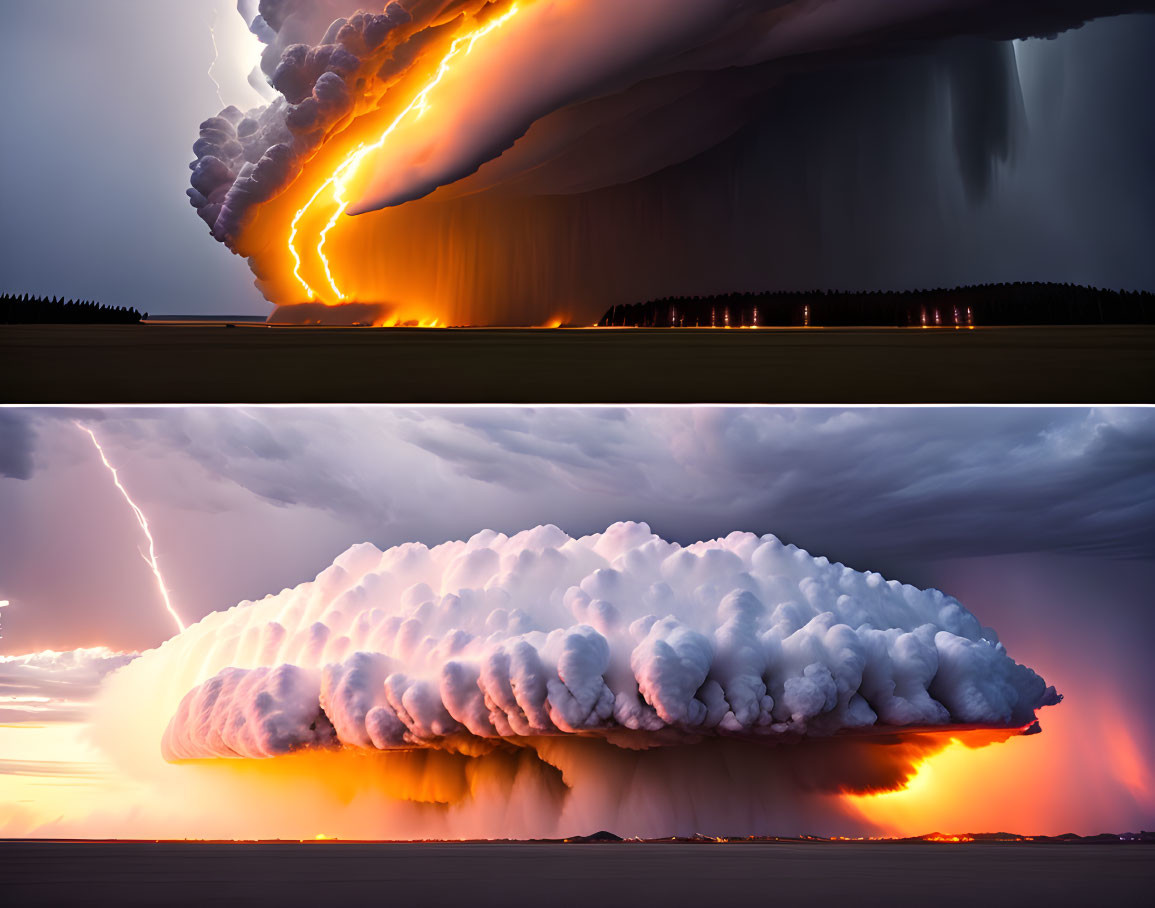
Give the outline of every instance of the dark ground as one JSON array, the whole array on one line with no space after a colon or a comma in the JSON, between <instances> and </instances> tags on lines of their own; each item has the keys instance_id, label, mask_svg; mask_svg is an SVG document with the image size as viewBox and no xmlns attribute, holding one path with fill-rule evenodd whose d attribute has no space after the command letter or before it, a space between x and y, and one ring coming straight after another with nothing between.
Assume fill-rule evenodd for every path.
<instances>
[{"instance_id":1,"label":"dark ground","mask_svg":"<svg viewBox=\"0 0 1155 908\"><path fill-rule=\"evenodd\" d=\"M919 904L931 906L1079 906L1141 903L1155 884L1155 853L1146 845L934 844L741 844L727 845L345 844L19 843L0 843L0 892L4 906L101 905L135 906L232 904L441 906L632 906L811 905L840 904L858 906Z\"/></svg>"},{"instance_id":2,"label":"dark ground","mask_svg":"<svg viewBox=\"0 0 1155 908\"><path fill-rule=\"evenodd\" d=\"M106 326L26 325L0 326L0 402L46 403L477 402L524 403L636 402L891 403L1130 403L1155 401L1155 326L1079 326L924 330L912 329L626 329L570 330L499 329L433 330L146 324Z\"/></svg>"}]
</instances>

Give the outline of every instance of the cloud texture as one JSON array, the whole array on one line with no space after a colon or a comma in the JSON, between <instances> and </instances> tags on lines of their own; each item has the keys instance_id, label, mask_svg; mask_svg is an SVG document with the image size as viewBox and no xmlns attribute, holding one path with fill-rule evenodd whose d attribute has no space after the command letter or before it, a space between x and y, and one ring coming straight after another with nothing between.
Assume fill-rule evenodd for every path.
<instances>
[{"instance_id":1,"label":"cloud texture","mask_svg":"<svg viewBox=\"0 0 1155 908\"><path fill-rule=\"evenodd\" d=\"M73 722L85 718L102 680L107 674L130 663L138 654L115 652L103 646L60 652L51 650L18 656L0 656L0 722Z\"/></svg>"},{"instance_id":2,"label":"cloud texture","mask_svg":"<svg viewBox=\"0 0 1155 908\"><path fill-rule=\"evenodd\" d=\"M432 748L479 754L521 739L572 735L597 736L627 750L692 743L704 737L729 736L773 742L854 732L887 733L952 725L1022 728L1034 722L1036 709L1061 699L1036 673L1010 659L994 634L948 595L857 572L768 537L740 533L683 548L654 536L644 524L621 523L596 536L574 539L549 525L508 537L488 531L431 549L413 543L382 552L368 543L353 547L310 584L211 616L148 659L163 659L179 678L202 677L181 700L163 737L167 760L275 756L304 748L341 745L369 750Z\"/></svg>"},{"instance_id":3,"label":"cloud texture","mask_svg":"<svg viewBox=\"0 0 1155 908\"><path fill-rule=\"evenodd\" d=\"M1117 0L1108 4L1072 0L1062 3L1019 2L996 5L970 0L939 4L793 0L637 0L625 5L613 0L560 4L522 0L498 50L479 49L457 84L448 84L438 107L454 109L437 120L440 136L392 139L374 168L376 174L350 212L401 204L471 174L520 139L535 122L574 103L623 92L639 84L680 73L751 67L785 57L886 48L904 41L977 34L996 40L1054 34L1095 17L1149 9L1142 0ZM376 15L347 0L262 0L249 28L267 45L261 64L281 98L268 107L244 114L232 107L202 124L189 196L218 239L233 239L247 208L276 194L296 176L299 166L355 108L356 96L383 92L429 48L442 48L446 35L459 34L464 18L491 12L483 0L392 0ZM678 150L655 143L636 178L707 148L700 137L682 139L689 148ZM507 180L545 163L563 151L556 136L537 153L521 153L514 173L506 166L500 179ZM649 108L687 103L685 86L642 100ZM716 141L741 124L731 123L711 134ZM975 103L960 85L955 104ZM597 130L587 121L580 134Z\"/></svg>"},{"instance_id":4,"label":"cloud texture","mask_svg":"<svg viewBox=\"0 0 1155 908\"><path fill-rule=\"evenodd\" d=\"M562 315L583 323L612 303L650 296L732 290L737 282L773 283L774 269L749 264L753 249L767 246L766 203L794 205L775 185L774 169L795 166L765 144L817 143L799 150L831 187L851 164L882 174L898 166L914 140L924 161L950 161L969 199L987 196L998 168L1010 164L1025 124L1018 70L1008 39L1053 35L1096 17L1152 9L1144 0L991 3L975 0L940 3L783 0L588 0L568 4L521 0L514 15L444 74L429 110L406 119L356 169L346 213L364 214L421 200L451 203L353 227L341 216L338 233L353 231L358 260L343 259L343 291L401 319L418 315L471 323L544 322L557 297L567 297ZM453 40L513 7L479 0L392 0L376 12L342 0L265 0L249 27L267 45L260 65L280 96L268 106L243 112L231 106L201 124L188 196L216 238L249 258L264 293L279 303L301 302L321 284L320 262L306 262L307 285L293 279L283 242L293 215L350 150L377 140L390 116L403 109L434 71ZM653 252L690 239L701 219L726 225L690 275L655 272ZM807 138L816 109L828 105L838 121L843 100L856 109L869 102L871 123L837 123L838 143ZM752 131L737 156L755 155L762 167L747 167L730 154L661 178L661 171L693 161L749 127ZM435 265L444 274L447 246L450 262L483 262L468 281L454 264L445 285L416 305ZM556 253L519 260L522 277L507 258L538 235ZM259 210L300 180L308 186L250 231ZM888 57L905 62L891 72L869 67L838 83L839 68ZM751 211L738 210L721 196L734 180L747 186ZM849 128L867 148L853 163L836 157ZM329 209L316 225L301 225L302 251L311 256ZM556 260L587 242L595 244L589 264ZM882 208L885 191L863 208ZM627 259L636 275L621 284ZM658 211L676 224L662 229ZM628 246L620 263L613 249ZM742 235L754 230L762 245Z\"/></svg>"}]
</instances>

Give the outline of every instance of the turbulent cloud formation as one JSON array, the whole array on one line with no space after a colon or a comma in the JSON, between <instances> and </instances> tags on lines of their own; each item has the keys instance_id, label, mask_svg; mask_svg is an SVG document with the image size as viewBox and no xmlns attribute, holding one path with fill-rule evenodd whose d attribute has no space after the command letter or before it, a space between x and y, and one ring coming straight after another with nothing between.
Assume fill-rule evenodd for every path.
<instances>
[{"instance_id":1,"label":"turbulent cloud formation","mask_svg":"<svg viewBox=\"0 0 1155 908\"><path fill-rule=\"evenodd\" d=\"M739 529L767 533L861 569L873 569L922 585L936 583L930 565L943 559L1035 552L1141 559L1154 556L1155 475L1149 454L1155 442L1155 412L1138 408L435 408L251 408L12 410L35 438L30 479L0 479L0 539L0 598L14 602L3 642L10 654L86 645L95 640L129 650L155 645L170 634L147 569L138 556L139 531L74 418L93 427L153 526L163 569L182 617L193 621L218 608L314 577L351 538L368 540L384 549L411 539L432 545L489 527L505 533L553 521L577 537L641 515L660 536L684 544ZM41 554L63 544L74 554L73 571L44 572Z\"/></svg>"},{"instance_id":2,"label":"turbulent cloud formation","mask_svg":"<svg viewBox=\"0 0 1155 908\"><path fill-rule=\"evenodd\" d=\"M163 752L168 759L274 756L309 747L342 745L370 750L437 748L476 754L510 742L561 735L599 736L627 750L692 743L708 735L775 741L857 732L886 733L954 725L1024 728L1035 721L1035 710L1061 699L1034 672L1010 659L994 634L950 597L852 570L766 537L740 533L684 548L661 540L643 524L621 523L600 534L575 540L549 525L508 537L488 531L431 549L412 543L382 553L369 543L353 547L312 583L204 619L187 640L179 637L152 656L179 678L200 681L183 697L164 733Z\"/></svg>"},{"instance_id":3,"label":"turbulent cloud formation","mask_svg":"<svg viewBox=\"0 0 1155 908\"><path fill-rule=\"evenodd\" d=\"M356 408L117 410L84 411L81 419L100 419L100 432L116 445L150 451L150 460L178 451L200 463L208 474L277 504L325 509L383 545L402 540L380 535L383 518L420 530L415 537L429 542L473 531L499 505L511 515L506 531L564 512L582 533L643 511L665 536L690 543L702 532L725 533L736 524L758 530L771 524L788 540L843 555L844 545L873 558L901 550L925 558L1056 549L1135 557L1153 554L1145 528L1155 516L1155 483L1148 453L1155 442L1155 421L1148 410L1129 408L849 408L491 408L423 410ZM55 413L19 412L20 434L39 431L44 449L56 443ZM429 514L427 496L451 497L462 508L459 519ZM65 437L75 433L71 413L60 414ZM159 471L164 483L175 464ZM395 469L379 469L386 458Z\"/></svg>"},{"instance_id":4,"label":"turbulent cloud formation","mask_svg":"<svg viewBox=\"0 0 1155 908\"><path fill-rule=\"evenodd\" d=\"M1014 55L1006 39L1055 34L1092 18L1152 8L1145 0L991 3L967 0L938 4L795 0L663 0L490 3L485 0L392 0L376 12L339 0L264 0L239 7L266 48L260 65L280 96L268 106L243 112L231 106L202 123L188 196L217 239L250 258L263 291L278 302L301 302L329 282L336 300L346 300L328 260L300 263L326 243L341 216L400 206L427 196L455 204L356 229L361 261L346 288L371 304L404 296L421 283L394 260L426 244L455 247L450 259L483 260L487 267L475 285L437 289L439 316L494 321L519 320L523 294L576 286L557 266L513 287L500 243L514 243L520 221L552 239L559 225L581 213L583 236L594 236L634 207L646 211L662 201L686 221L718 214L705 194L695 201L651 176L701 155L752 123L795 132L796 123L770 99L787 83L873 56L926 57L906 70L904 79L945 85L950 120L927 124L948 133L960 177L972 197L985 194L996 166L1011 160L1022 107ZM454 40L506 15L500 27L437 79L436 99L390 130L388 141L376 146L385 126L428 81ZM373 150L351 173L350 196L334 195L328 183L344 156L367 144ZM509 313L453 305L454 292L484 298L500 289L513 299ZM920 111L945 106L918 98L869 74L857 80ZM257 210L297 184L289 204L251 230ZM645 256L633 252L639 290L656 286ZM728 158L709 164L745 181L749 172ZM316 202L321 192L319 223L300 222L301 212ZM583 195L579 208L557 198L527 203L528 197ZM677 178L707 186L717 181L689 171ZM283 237L303 243L288 262ZM496 240L472 237L483 219ZM642 181L642 190L594 194ZM724 224L746 224L739 212L729 211ZM576 284L579 297L595 287Z\"/></svg>"},{"instance_id":5,"label":"turbulent cloud formation","mask_svg":"<svg viewBox=\"0 0 1155 908\"><path fill-rule=\"evenodd\" d=\"M740 533L683 548L653 535L644 524L620 523L593 537L573 538L550 525L508 536L489 531L432 548L410 543L382 552L368 543L351 547L312 582L204 618L108 679L92 724L97 739L122 769L165 788L210 785L214 803L271 804L291 829L322 809L349 834L385 837L532 837L608 827L627 834L665 835L720 828L737 833L858 826L840 795L901 788L921 760L960 737L975 746L1038 730L1035 711L1061 699L1038 675L1010 658L994 634L951 597L850 570L768 537Z\"/></svg>"},{"instance_id":6,"label":"turbulent cloud formation","mask_svg":"<svg viewBox=\"0 0 1155 908\"><path fill-rule=\"evenodd\" d=\"M49 651L17 656L0 656L0 722L64 722L77 721L87 716L90 703L97 693L102 679L109 673L130 663L138 654L115 652L103 646L62 652Z\"/></svg>"}]
</instances>

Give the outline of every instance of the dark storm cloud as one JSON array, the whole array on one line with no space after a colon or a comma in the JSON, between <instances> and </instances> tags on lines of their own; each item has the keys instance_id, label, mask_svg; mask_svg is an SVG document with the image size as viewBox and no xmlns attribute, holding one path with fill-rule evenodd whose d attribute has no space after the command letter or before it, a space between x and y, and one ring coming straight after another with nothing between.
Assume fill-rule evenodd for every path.
<instances>
[{"instance_id":1,"label":"dark storm cloud","mask_svg":"<svg viewBox=\"0 0 1155 908\"><path fill-rule=\"evenodd\" d=\"M386 173L350 210L355 213L412 200L470 174L527 135L531 125L575 103L635 89L651 92L654 80L673 80L674 91L665 93L673 106L684 107L696 95L682 88L683 74L724 70L749 71L756 92L766 87L755 63L784 64L781 72L790 73L798 60L806 60L802 70L816 70L851 59L910 52L912 46L940 56L951 93L954 135L962 179L971 192L984 191L994 161L1007 159L1016 85L1013 55L1006 39L1054 35L1097 17L1153 8L1143 0L1112 2L954 2L947 3L829 1L825 3L735 0L636 0L627 10L599 0L567 6L552 23L549 10L542 16L539 35L531 27L503 56L500 68L542 72L534 53L543 46L552 65L537 79L514 78L486 96L485 119L440 136L436 151L422 154L448 156L445 162L428 170L410 165L415 176L401 182ZM703 151L702 130L682 128L677 136L654 134L634 144L623 157L649 156L649 173ZM604 167L601 155L567 155L570 170ZM287 99L298 104L325 67L314 67L304 91ZM551 142L546 153L523 163L532 167L557 154ZM583 44L592 39L599 51L593 63ZM313 54L328 47L336 32L331 28ZM557 45L556 34L565 34L565 46ZM758 106L741 111L747 118ZM933 42L956 38L939 47Z\"/></svg>"},{"instance_id":2,"label":"dark storm cloud","mask_svg":"<svg viewBox=\"0 0 1155 908\"><path fill-rule=\"evenodd\" d=\"M984 197L989 190L995 167L1011 158L1015 127L1021 123L1021 99L1013 49L1007 43L969 41L953 43L942 55L950 89L952 135L960 176L967 192L973 197Z\"/></svg>"},{"instance_id":3,"label":"dark storm cloud","mask_svg":"<svg viewBox=\"0 0 1155 908\"><path fill-rule=\"evenodd\" d=\"M622 441L603 431L595 459L585 448L591 427L554 410L545 417L523 411L520 431L504 415L487 425L487 410L472 415L455 429L476 441L477 455L471 458L460 441L456 461L463 472L475 474L479 458L492 459L495 445L516 459L509 487L525 481L564 481L580 489L606 488L607 497L655 508L673 524L654 519L681 540L736 524L772 531L803 544L958 555L1044 550L1097 552L1133 556L1155 553L1155 539L1148 529L1155 520L1155 472L1149 454L1155 446L1155 421L1147 410L1088 410L962 409L801 410L747 409L641 411L631 415ZM440 441L447 424L438 419L409 436L418 446ZM561 467L549 454L559 442L572 451L571 462ZM548 422L545 438L538 435L538 427ZM645 481L634 478L642 465Z\"/></svg>"},{"instance_id":4,"label":"dark storm cloud","mask_svg":"<svg viewBox=\"0 0 1155 908\"><path fill-rule=\"evenodd\" d=\"M35 442L35 436L31 422L22 411L0 409L0 476L18 479L26 479L31 476L34 468L32 453Z\"/></svg>"},{"instance_id":5,"label":"dark storm cloud","mask_svg":"<svg viewBox=\"0 0 1155 908\"><path fill-rule=\"evenodd\" d=\"M838 118L841 95L868 85L869 117L920 122L923 142L941 132L949 136L953 154L925 148L918 168L895 188L869 178L862 209L872 213L870 229L854 228L859 246L881 233L893 255L902 243L901 228L877 230L881 212L926 202L920 178L939 186L958 183L970 203L987 199L999 170L1014 164L1026 124L1011 39L1055 36L1093 19L1153 9L1150 0L978 2L754 2L739 0L637 0L626 8L602 0L534 8L510 27L522 30L496 66L477 73L480 95L442 101L466 111L409 152L386 150L363 197L352 201L350 214L401 204L464 180L443 193L469 195L488 188L554 194L621 186L693 159L744 130L797 137L799 124L783 113L781 95L793 95L819 116ZM242 114L233 108L202 124L189 196L215 237L236 248L253 207L282 192L367 87L393 76L386 37L400 27L411 43L447 26L450 13L478 10L480 3L390 3L381 15L354 14L357 4L340 0L289 0L262 4L257 30L269 42L262 65L283 96L233 129ZM886 169L886 148L839 128L805 159L828 158L820 190L803 200L802 210L821 205L833 174ZM754 229L764 250L769 229L757 227L781 208L766 159L754 173L723 168L715 195L738 180L761 204L749 225L733 211L725 222L731 229L716 245L741 246L741 235ZM815 242L799 265L752 266L749 255L734 255L755 273L729 268L733 286L794 286L818 248L841 244ZM922 57L901 72L902 81L941 81L947 98L911 107L905 89L892 97L872 64ZM871 286L878 277L858 273L848 261L842 269L818 268L823 281ZM675 215L679 222L709 219L701 203ZM834 93L827 91L833 72L853 69ZM659 184L638 190L644 199L658 198L669 188ZM672 292L702 292L682 277ZM261 280L270 277L255 255L254 268ZM793 224L803 212L789 209L784 221ZM853 197L841 205L855 221ZM958 216L969 224L972 214L964 204ZM883 282L909 287L909 280L888 278ZM649 286L641 295L671 292ZM710 247L710 261L727 253ZM972 273L962 281L991 280Z\"/></svg>"},{"instance_id":6,"label":"dark storm cloud","mask_svg":"<svg viewBox=\"0 0 1155 908\"><path fill-rule=\"evenodd\" d=\"M912 286L992 280L1043 279L1146 288L1155 287L1155 257L1148 255L1155 232L1155 120L1149 113L1155 27L1150 16L1128 16L1025 45L1024 60L1040 50L1039 107L1028 112L1029 151L1013 141L1015 178L999 171L993 205L944 213L931 203L938 187L953 182L951 154L940 159L922 145L902 99L915 92L916 67L883 84L861 69L843 79L813 78L811 90L789 88L789 99L768 101L775 112L787 105L822 104L808 115L770 125L763 131L791 148L775 157L766 156L766 141L749 149L766 186L749 194L774 202L743 223L762 228L755 240L730 254L723 286L702 288L680 273L674 292L707 292L750 286ZM70 0L8 0L0 5L0 31L10 38L0 65L6 83L22 86L9 100L8 120L33 127L0 129L0 194L0 269L8 290L89 298L154 312L267 312L241 259L219 254L180 194L197 126L219 106L206 71L212 59L207 4L113 0L81 5ZM1007 25L980 29L983 37L1008 38L1058 31L1087 15L1150 10L1149 2L1049 3L971 3L980 12L967 26L999 16ZM713 145L750 111L733 81L695 104ZM290 40L315 42L324 35L337 4L313 4L324 15ZM999 142L966 140L966 159L997 164ZM753 273L745 260L778 249L772 272ZM861 82L901 92L868 105ZM877 131L855 131L854 110L878 124ZM637 135L624 125L611 131L628 148ZM126 34L179 35L179 40L127 40ZM125 213L114 230L104 229L111 206ZM265 24L257 28L268 42L284 39ZM248 189L263 192L268 184L249 174ZM250 22L260 5L246 0L242 10ZM807 125L823 117L832 123L826 133ZM646 118L642 140L659 134ZM883 123L905 130L887 138ZM231 60L231 66L250 67L257 61ZM1006 130L992 117L994 138ZM799 125L804 139L788 136Z\"/></svg>"},{"instance_id":7,"label":"dark storm cloud","mask_svg":"<svg viewBox=\"0 0 1155 908\"><path fill-rule=\"evenodd\" d=\"M1155 467L1155 411L1145 409L917 408L835 409L741 408L542 408L397 409L367 408L255 408L89 411L112 450L131 450L137 472L148 458L165 458L167 474L192 457L213 481L234 484L276 504L324 509L376 541L468 537L484 525L521 526L553 522L574 533L591 532L619 519L645 520L666 536L685 543L737 528L775 535L813 550L849 559L914 553L925 559L1049 550L1131 557L1155 555ZM60 427L40 431L53 442L72 425L50 413Z\"/></svg>"},{"instance_id":8,"label":"dark storm cloud","mask_svg":"<svg viewBox=\"0 0 1155 908\"><path fill-rule=\"evenodd\" d=\"M280 420L272 410L231 407L218 409L140 410L133 409L104 411L99 432L120 444L157 451L181 451L201 465L209 475L230 481L275 505L321 508L363 519L371 508L374 516L383 519L388 515L388 497L383 491L367 500L361 482L367 478L361 467L354 467L352 459L339 453L347 445L360 445L358 456L372 457L373 441L363 432L355 411L345 411L345 419L328 419L323 409L315 411L317 421Z\"/></svg>"}]
</instances>

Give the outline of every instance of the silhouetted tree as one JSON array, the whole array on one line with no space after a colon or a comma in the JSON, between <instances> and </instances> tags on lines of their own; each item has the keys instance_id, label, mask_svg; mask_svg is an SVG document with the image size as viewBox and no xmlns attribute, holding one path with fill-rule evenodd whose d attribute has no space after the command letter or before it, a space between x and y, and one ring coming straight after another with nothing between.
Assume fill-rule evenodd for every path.
<instances>
[{"instance_id":1,"label":"silhouetted tree","mask_svg":"<svg viewBox=\"0 0 1155 908\"><path fill-rule=\"evenodd\" d=\"M791 291L668 298L637 304L612 306L598 324L635 327L659 325L725 326L728 311L730 326L902 326L953 327L1056 324L1155 324L1155 295L1144 291L1116 291L1058 283L1019 282L927 290L841 292L837 291Z\"/></svg>"},{"instance_id":2,"label":"silhouetted tree","mask_svg":"<svg viewBox=\"0 0 1155 908\"><path fill-rule=\"evenodd\" d=\"M8 294L0 295L0 324L33 323L49 324L56 323L95 323L128 324L138 323L145 317L135 308L111 306L90 301L65 300L61 297L37 298L26 293L21 295Z\"/></svg>"}]
</instances>

